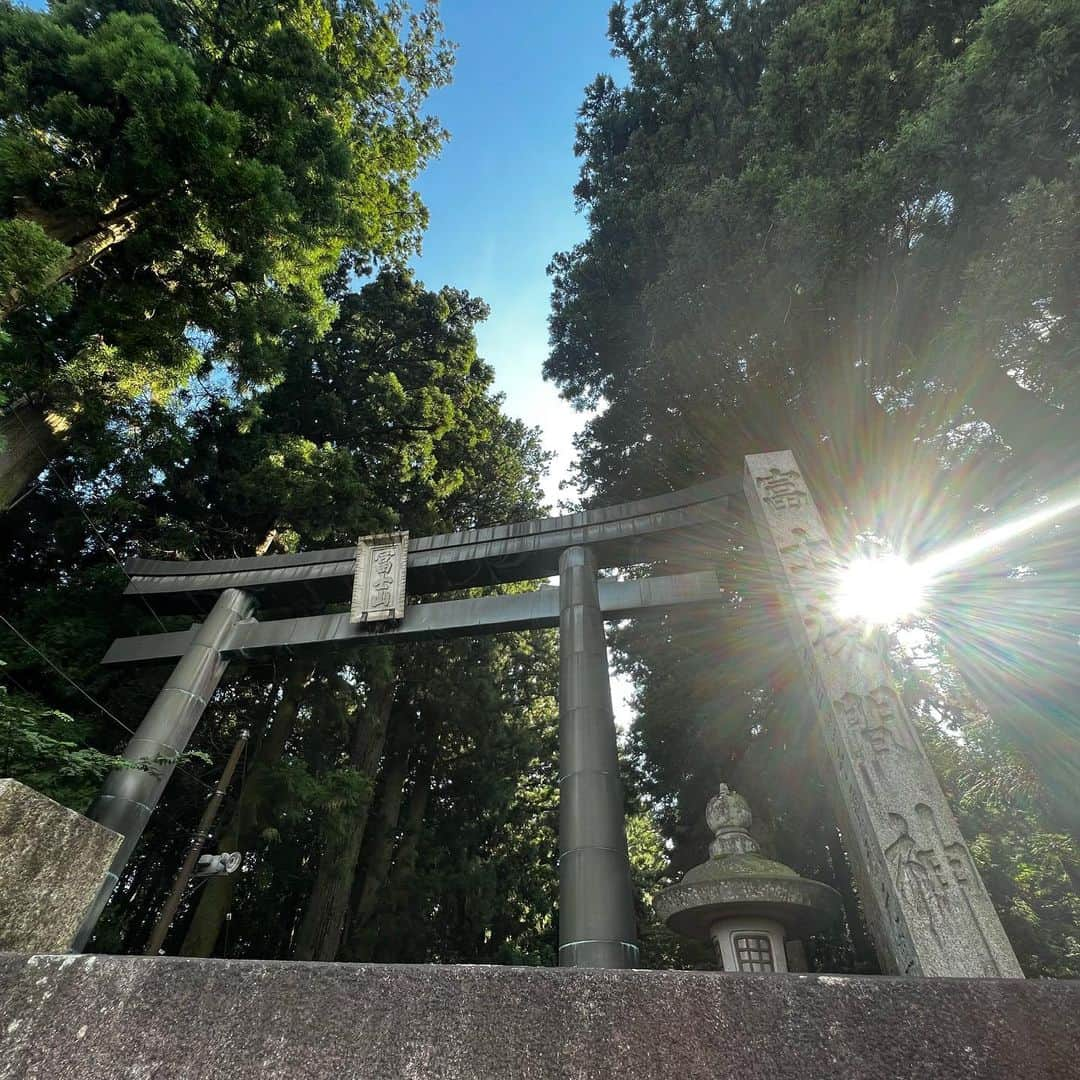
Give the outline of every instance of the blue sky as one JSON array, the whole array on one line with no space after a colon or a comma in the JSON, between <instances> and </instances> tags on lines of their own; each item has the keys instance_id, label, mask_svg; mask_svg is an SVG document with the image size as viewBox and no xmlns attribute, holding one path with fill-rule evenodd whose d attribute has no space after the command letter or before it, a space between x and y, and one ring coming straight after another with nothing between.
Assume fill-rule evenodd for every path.
<instances>
[{"instance_id":1,"label":"blue sky","mask_svg":"<svg viewBox=\"0 0 1080 1080\"><path fill-rule=\"evenodd\" d=\"M413 261L418 275L430 289L452 284L488 301L493 313L479 333L480 354L495 366L498 389L506 395L506 412L543 429L545 445L557 454L545 489L553 507L572 458L571 437L583 421L540 376L546 353L550 292L546 269L552 255L577 243L585 234L585 219L575 212L572 192L578 166L572 150L576 117L585 86L603 71L625 82L625 63L612 57L606 35L610 0L441 0L441 11L447 37L458 45L453 84L432 96L430 110L450 132L452 139L416 183L432 217L420 257ZM44 9L46 0L23 0L32 8Z\"/></svg>"},{"instance_id":2,"label":"blue sky","mask_svg":"<svg viewBox=\"0 0 1080 1080\"><path fill-rule=\"evenodd\" d=\"M422 256L414 261L418 275L430 288L450 284L484 298L492 308L491 318L479 331L480 354L495 366L498 388L506 394L507 412L543 429L546 446L559 454L547 487L549 500L556 503L558 485L572 458L571 436L582 420L541 377L541 368L546 355L550 288L545 269L552 255L585 237L585 220L575 212L572 189L578 173L573 148L575 118L586 84L602 71L623 82L624 62L611 57L606 33L610 0L556 0L532 4L516 0L442 0L442 16L448 37L459 45L453 84L432 96L431 110L451 133L450 143L417 183L431 216Z\"/></svg>"},{"instance_id":3,"label":"blue sky","mask_svg":"<svg viewBox=\"0 0 1080 1080\"><path fill-rule=\"evenodd\" d=\"M449 38L459 45L453 83L433 96L431 110L451 133L451 140L417 185L430 212L430 224L416 269L429 288L450 284L485 298L492 314L478 332L481 355L495 367L497 388L506 394L506 412L542 429L545 446L557 454L546 487L549 503L558 504L559 488L573 457L572 436L583 420L542 378L541 369L546 356L550 287L546 269L552 255L585 238L586 222L575 210L572 190L579 169L573 151L575 120L587 86L601 71L625 82L625 63L612 57L606 34L610 0L550 0L534 4L517 0L442 0L442 16ZM632 717L629 699L634 687L622 676L611 679L616 722L625 731Z\"/></svg>"}]
</instances>

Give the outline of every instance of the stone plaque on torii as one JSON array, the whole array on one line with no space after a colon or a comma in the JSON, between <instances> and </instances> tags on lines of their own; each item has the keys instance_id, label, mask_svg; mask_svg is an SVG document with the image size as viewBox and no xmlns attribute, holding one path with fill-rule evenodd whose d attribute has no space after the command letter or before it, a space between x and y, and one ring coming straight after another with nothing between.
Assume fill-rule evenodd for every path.
<instances>
[{"instance_id":1,"label":"stone plaque on torii","mask_svg":"<svg viewBox=\"0 0 1080 1080\"><path fill-rule=\"evenodd\" d=\"M354 623L368 623L393 620L399 621L404 617L406 597L406 577L408 542L408 531L362 536L357 545L350 615L350 621Z\"/></svg>"},{"instance_id":2,"label":"stone plaque on torii","mask_svg":"<svg viewBox=\"0 0 1080 1080\"><path fill-rule=\"evenodd\" d=\"M637 966L638 951L603 622L694 603L721 616L726 595L709 560L710 537L745 508L739 482L717 481L649 499L547 519L412 539L401 533L362 538L357 548L192 563L130 559L128 594L145 596L159 610L205 612L205 620L186 631L118 639L105 657L106 664L179 660L125 751L126 758L159 760L182 753L231 657L558 626L560 631L559 959L562 966L623 968ZM862 903L885 971L928 975L1020 975L1020 970L913 727L889 681L880 654L821 607L820 585L833 551L793 457L786 453L748 457L745 492L799 651L837 778L833 784ZM167 765L154 771L123 769L111 773L89 816L126 838L75 944L84 946L173 770ZM557 575L560 586L522 594L437 601L440 592ZM628 581L597 577L599 569L678 559L683 565L694 548L700 570ZM252 616L260 599L267 607L315 610L352 601L352 611L259 621Z\"/></svg>"}]
</instances>

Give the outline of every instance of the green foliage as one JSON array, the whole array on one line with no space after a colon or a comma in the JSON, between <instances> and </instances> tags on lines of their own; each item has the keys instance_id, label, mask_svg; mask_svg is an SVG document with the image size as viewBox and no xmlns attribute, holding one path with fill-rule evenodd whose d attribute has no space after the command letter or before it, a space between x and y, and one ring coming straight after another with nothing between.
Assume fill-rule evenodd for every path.
<instances>
[{"instance_id":1,"label":"green foliage","mask_svg":"<svg viewBox=\"0 0 1080 1080\"><path fill-rule=\"evenodd\" d=\"M62 804L81 811L98 788L105 774L111 769L119 766L119 758L82 745L80 735L87 727L61 711L43 706L31 697L2 687L0 693L0 758L4 776L14 778Z\"/></svg>"},{"instance_id":2,"label":"green foliage","mask_svg":"<svg viewBox=\"0 0 1080 1080\"><path fill-rule=\"evenodd\" d=\"M1080 84L1080 9L1072 2L867 3L862 0L637 0L612 7L609 36L631 73L625 88L601 76L586 91L576 135L582 170L575 192L590 227L583 243L554 257L549 376L575 404L599 407L579 438L579 478L588 500L607 504L741 470L743 454L788 447L798 454L839 541L869 532L914 555L1069 489L1076 477L1080 339L1076 89ZM661 628L625 626L617 636L622 663L639 685L632 749L641 791L668 842L675 873L699 861L705 849L700 814L716 783L726 779L750 799L767 848L801 871L834 884L848 899L848 939L817 943L832 970L873 964L826 794L827 766L808 733L799 686L751 539L737 522L709 552L733 598L727 617L707 627L673 612ZM971 711L958 687L968 683L987 695L995 718L978 745L931 737L937 767L1004 776L998 756L1016 751L1035 768L1040 794L994 803L984 783L949 789L1027 971L1076 975L1075 942L1066 929L1078 893L1063 835L1080 835L1076 796L1080 725L1068 672L1075 668L1078 598L1076 531L1064 531L1024 550L1022 574L1002 556L939 586L933 631L963 676L920 689L914 701Z\"/></svg>"},{"instance_id":3,"label":"green foliage","mask_svg":"<svg viewBox=\"0 0 1080 1080\"><path fill-rule=\"evenodd\" d=\"M19 219L0 221L0 295L7 295L18 289L26 289L43 298L45 307L56 307L68 299L68 290L53 290L52 295L46 296L47 291L57 275L56 270L68 253L68 249L58 241L51 239L37 223Z\"/></svg>"},{"instance_id":4,"label":"green foliage","mask_svg":"<svg viewBox=\"0 0 1080 1080\"><path fill-rule=\"evenodd\" d=\"M549 374L575 399L608 403L582 439L582 480L604 495L643 492L656 474L675 480L734 465L742 451L801 440L809 449L827 437L835 465L865 500L881 457L910 462L912 436L931 441L980 413L1010 445L1043 448L1066 435L1067 423L1041 401L1076 387L1075 145L1060 137L1074 114L1080 36L1075 5L1001 1L993 5L869 4L840 0L707 4L645 0L612 9L612 39L630 66L632 81L624 91L601 78L586 94L577 142L584 161L577 193L590 218L590 237L552 263L555 290ZM984 292L987 264L998 267L994 293ZM902 406L885 417L879 401L888 393ZM874 447L871 470L858 468L866 444ZM1020 226L1020 206L1034 218Z\"/></svg>"},{"instance_id":5,"label":"green foliage","mask_svg":"<svg viewBox=\"0 0 1080 1080\"><path fill-rule=\"evenodd\" d=\"M63 712L43 705L32 696L0 685L0 759L4 776L13 778L66 806L81 812L99 789L104 776L113 769L136 767L121 756L101 752L85 744L91 726ZM206 755L196 751L190 754L161 757L146 761L138 767L148 769L197 761L210 762Z\"/></svg>"},{"instance_id":6,"label":"green foliage","mask_svg":"<svg viewBox=\"0 0 1080 1080\"><path fill-rule=\"evenodd\" d=\"M545 461L534 434L504 417L489 391L492 369L476 356L474 329L487 307L456 289L428 292L404 272L386 271L355 294L342 294L339 314L324 339L298 334L292 339L278 385L248 400L218 396L190 422L190 440L180 457L172 439L163 439L142 462L138 499L159 521L161 549L193 556L253 550L270 537L271 550L350 544L356 536L402 525L420 534L507 516L525 516L535 501L519 493L534 486Z\"/></svg>"},{"instance_id":7,"label":"green foliage","mask_svg":"<svg viewBox=\"0 0 1080 1080\"><path fill-rule=\"evenodd\" d=\"M195 739L215 764L176 774L129 870L123 893L139 899L113 907L97 946L119 950L140 948L183 853L185 831L196 819L206 791L189 772L212 777L243 726L254 734L213 840L221 849L247 852L242 874L202 886L183 913L170 951L190 937L192 950L256 956L294 956L306 914L343 885L348 912L337 955L353 959L555 963L557 648L549 631L401 648L233 665ZM193 380L173 402L138 401L100 439L71 441L62 468L0 522L10 557L3 570L13 623L115 714L133 726L161 684L162 671L103 670L97 662L113 635L160 631L152 612L116 603L124 580L108 552L197 558L351 545L358 534L401 525L418 535L538 516L544 456L535 433L504 416L491 388L492 369L476 356L475 327L487 308L457 289L427 290L405 273L386 270L354 294L335 285L336 320L321 338L303 325L291 330L277 384L246 394L220 368L211 381ZM11 672L52 707L60 705L85 726L87 744L112 751L122 733L53 674L32 651L11 647ZM380 729L378 687L394 687L389 721ZM66 488L62 480L83 474L95 479ZM316 919L316 944L329 931Z\"/></svg>"},{"instance_id":8,"label":"green foliage","mask_svg":"<svg viewBox=\"0 0 1080 1080\"><path fill-rule=\"evenodd\" d=\"M1000 737L991 729L979 727L966 731L961 739L937 739L932 751L934 761L953 802L978 867L990 891L1027 976L1074 977L1080 968L1080 850L1075 838L1055 831L1045 818L1045 797L1025 762L1001 748Z\"/></svg>"},{"instance_id":9,"label":"green foliage","mask_svg":"<svg viewBox=\"0 0 1080 1080\"><path fill-rule=\"evenodd\" d=\"M10 619L122 724L97 708L20 641L4 639L10 690L0 694L0 753L15 776L74 807L86 799L162 683L160 670L104 670L97 661L114 636L183 628L186 619L118 604L123 557L218 558L351 545L358 534L402 526L419 535L537 517L544 457L535 434L504 415L474 337L486 306L456 288L428 290L400 268L426 219L410 182L444 137L422 105L450 65L434 10L362 0L278 0L268 5L66 0L44 14L0 6L0 401L27 398L76 420L54 468L0 525L6 557L0 576ZM587 91L577 135L587 240L555 258L550 375L577 403L602 405L578 444L586 494L612 502L738 468L743 453L788 444L804 457L838 537L868 530L925 546L1055 485L1074 466L1078 339L1076 92L1080 23L1075 3L641 0L612 8L611 39L631 68L627 88L600 77ZM128 870L99 946L140 949L216 771L242 727L254 735L213 842L246 853L244 872L189 896L171 945L194 953L289 957L302 948L354 960L555 963L558 648L547 632L234 664ZM716 561L732 601L722 620L681 612L617 630L620 664L636 678L638 718L627 745L628 829L645 964L708 968L710 953L656 926L647 900L705 854L704 803L723 779L750 798L762 850L842 892L846 930L808 943L812 961L829 970L876 970L828 794L828 775L752 545L738 522L704 556ZM1027 973L1069 976L1079 971L1073 703L1060 679L1075 654L1075 544L1061 539L1033 550L1021 576L1001 562L938 597L951 622L927 629L940 653L932 667L904 668L906 696ZM979 714L966 689L996 664L1043 693L1038 710L1012 697L957 733L954 718Z\"/></svg>"},{"instance_id":10,"label":"green foliage","mask_svg":"<svg viewBox=\"0 0 1080 1080\"><path fill-rule=\"evenodd\" d=\"M427 216L410 182L441 144L444 132L422 109L427 93L447 80L451 58L432 4L413 12L395 3L283 0L271 4L150 2L56 3L46 14L5 3L0 6L0 318L7 317L0 347L0 388L79 416L79 423L98 439L102 423L145 394L163 395L220 362L245 385L263 385L279 376L287 337L297 327L317 337L336 315L327 282L345 269L366 273L376 263L398 263L415 248Z\"/></svg>"},{"instance_id":11,"label":"green foliage","mask_svg":"<svg viewBox=\"0 0 1080 1080\"><path fill-rule=\"evenodd\" d=\"M556 699L557 643L549 632L530 632L437 647L434 656L409 655L409 670L431 680L428 692L442 701L434 764L442 783L432 790L432 814L411 874L389 880L385 908L345 956L357 959L554 965L557 961L557 703Z\"/></svg>"}]
</instances>

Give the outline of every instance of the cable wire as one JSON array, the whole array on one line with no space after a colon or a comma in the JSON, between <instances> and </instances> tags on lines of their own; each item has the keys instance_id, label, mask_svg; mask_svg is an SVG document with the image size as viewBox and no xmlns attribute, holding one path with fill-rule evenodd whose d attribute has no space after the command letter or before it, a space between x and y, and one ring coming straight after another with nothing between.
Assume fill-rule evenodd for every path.
<instances>
[{"instance_id":1,"label":"cable wire","mask_svg":"<svg viewBox=\"0 0 1080 1080\"><path fill-rule=\"evenodd\" d=\"M4 615L0 614L0 620L29 648L44 660L46 664L93 705L130 735L135 736L136 732L110 710L96 699L14 626ZM213 788L198 776L176 762L173 762L174 769L189 777L208 791L213 792Z\"/></svg>"},{"instance_id":2,"label":"cable wire","mask_svg":"<svg viewBox=\"0 0 1080 1080\"><path fill-rule=\"evenodd\" d=\"M8 671L4 670L0 674L25 696L36 701L40 699L38 695L30 690ZM160 805L155 808L155 812L161 814L166 820L172 824L176 833L187 835L191 830L183 825L172 813L161 809ZM86 740L78 738L72 732L68 732L64 735L72 742L89 751L100 754L105 753L90 745ZM7 775L11 776L10 761L11 740L10 729L13 723L13 716L9 720L9 742L8 746L9 764Z\"/></svg>"},{"instance_id":3,"label":"cable wire","mask_svg":"<svg viewBox=\"0 0 1080 1080\"><path fill-rule=\"evenodd\" d=\"M92 704L129 734L135 736L135 731L106 707L99 702L56 664L40 649L24 635L4 616L0 614L0 619L26 646L43 659L48 666L59 675Z\"/></svg>"}]
</instances>

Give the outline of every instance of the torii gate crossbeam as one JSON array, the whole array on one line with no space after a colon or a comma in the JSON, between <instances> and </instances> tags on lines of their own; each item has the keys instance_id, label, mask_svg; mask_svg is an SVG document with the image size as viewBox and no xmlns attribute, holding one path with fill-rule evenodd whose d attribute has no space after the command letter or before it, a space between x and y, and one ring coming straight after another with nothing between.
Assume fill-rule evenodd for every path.
<instances>
[{"instance_id":1,"label":"torii gate crossbeam","mask_svg":"<svg viewBox=\"0 0 1080 1080\"><path fill-rule=\"evenodd\" d=\"M567 516L417 539L398 549L395 589L404 588L414 603L391 609L400 622L352 624L341 614L293 615L298 606L324 608L348 599L358 554L353 549L197 563L129 561L129 594L152 598L161 610L209 611L205 621L185 632L117 640L106 661L124 663L181 657L124 752L130 760L170 760L182 753L232 656L558 625L560 630L560 740L559 933L561 966L636 967L636 935L603 620L692 602L724 606L715 573L717 530L751 515L806 683L804 690L834 768L832 790L862 902L884 970L894 973L949 976L1020 976L1020 968L875 639L836 616L832 599L837 556L795 458L788 451L747 456L744 482L718 481L647 500ZM83 948L172 772L166 767L111 772L89 816L126 838L74 946ZM440 591L547 577L557 572L560 587L516 596L430 601ZM659 562L681 573L629 582L597 581L599 568ZM290 617L257 622L252 616L257 603L268 613L283 609ZM377 618L386 618L386 603L371 604ZM362 549L370 566L374 547Z\"/></svg>"},{"instance_id":2,"label":"torii gate crossbeam","mask_svg":"<svg viewBox=\"0 0 1080 1080\"><path fill-rule=\"evenodd\" d=\"M626 504L545 519L410 540L406 563L406 590L412 599L399 622L352 623L347 613L293 615L294 610L342 603L352 590L356 548L246 559L182 562L129 559L127 595L149 598L158 611L210 612L188 630L116 640L104 662L120 664L180 659L124 752L129 759L159 761L182 754L231 657L398 640L417 640L553 626L560 627L560 964L565 966L636 967L637 943L603 621L688 604L720 605L724 593L710 564L715 561L716 534L743 505L739 479L733 478ZM88 816L126 837L75 944L83 949L172 773L172 765L152 769L118 769L109 775ZM436 601L427 598L438 592L553 576L557 571L560 585L522 594ZM598 580L599 569L660 561L689 572L629 581ZM267 611L289 611L288 618L255 620L256 605Z\"/></svg>"}]
</instances>

